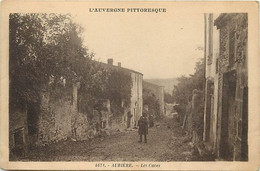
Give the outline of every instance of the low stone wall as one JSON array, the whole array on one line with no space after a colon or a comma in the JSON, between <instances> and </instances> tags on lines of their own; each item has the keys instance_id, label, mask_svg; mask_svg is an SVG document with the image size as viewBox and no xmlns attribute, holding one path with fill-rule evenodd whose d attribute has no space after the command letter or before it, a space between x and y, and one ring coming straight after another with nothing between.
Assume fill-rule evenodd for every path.
<instances>
[{"instance_id":1,"label":"low stone wall","mask_svg":"<svg viewBox=\"0 0 260 171\"><path fill-rule=\"evenodd\" d=\"M50 101L49 93L45 93L42 97L41 107L39 120L38 125L38 136L37 145L45 145L63 140L70 138L75 141L79 141L88 140L100 135L104 133L110 134L107 132L116 130L122 131L127 128L127 123L125 119L124 121L125 116L119 112L115 114L110 113L110 107L105 111L106 106L99 112L95 109L92 114L81 113L77 111L77 106L74 101L72 103L71 99L64 97Z\"/></svg>"},{"instance_id":2,"label":"low stone wall","mask_svg":"<svg viewBox=\"0 0 260 171\"><path fill-rule=\"evenodd\" d=\"M109 121L109 129L113 130L117 130L122 131L127 128L127 126L125 122L123 122L123 116L112 116Z\"/></svg>"}]
</instances>

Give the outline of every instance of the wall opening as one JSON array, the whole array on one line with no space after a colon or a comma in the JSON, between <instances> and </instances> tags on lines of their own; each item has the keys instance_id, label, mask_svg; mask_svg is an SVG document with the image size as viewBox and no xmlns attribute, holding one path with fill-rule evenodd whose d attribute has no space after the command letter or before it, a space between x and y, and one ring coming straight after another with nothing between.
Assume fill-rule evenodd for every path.
<instances>
[{"instance_id":1,"label":"wall opening","mask_svg":"<svg viewBox=\"0 0 260 171\"><path fill-rule=\"evenodd\" d=\"M14 154L20 156L24 154L25 148L25 141L24 132L24 128L18 128L20 129L16 129L13 133L14 141Z\"/></svg>"},{"instance_id":2,"label":"wall opening","mask_svg":"<svg viewBox=\"0 0 260 171\"><path fill-rule=\"evenodd\" d=\"M207 80L207 89L206 106L206 127L205 140L206 142L210 141L210 137L212 130L212 125L213 121L212 123L213 107L214 103L212 103L214 98L213 96L214 94L214 85L213 81L209 80Z\"/></svg>"}]
</instances>

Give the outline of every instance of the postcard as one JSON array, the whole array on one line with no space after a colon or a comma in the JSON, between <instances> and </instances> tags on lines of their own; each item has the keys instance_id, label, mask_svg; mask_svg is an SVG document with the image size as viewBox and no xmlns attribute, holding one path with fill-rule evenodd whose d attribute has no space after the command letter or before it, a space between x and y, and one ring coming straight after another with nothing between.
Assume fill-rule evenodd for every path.
<instances>
[{"instance_id":1,"label":"postcard","mask_svg":"<svg viewBox=\"0 0 260 171\"><path fill-rule=\"evenodd\" d=\"M173 1L60 1L4 0L1 5L1 136L1 168L5 170L259 170L260 159L259 112L259 3L252 1L231 2Z\"/></svg>"}]
</instances>

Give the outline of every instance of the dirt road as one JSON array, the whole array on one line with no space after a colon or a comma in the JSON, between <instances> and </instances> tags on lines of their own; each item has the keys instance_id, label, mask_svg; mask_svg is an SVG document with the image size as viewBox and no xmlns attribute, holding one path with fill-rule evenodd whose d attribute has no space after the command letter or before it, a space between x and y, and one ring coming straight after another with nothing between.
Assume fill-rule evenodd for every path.
<instances>
[{"instance_id":1,"label":"dirt road","mask_svg":"<svg viewBox=\"0 0 260 171\"><path fill-rule=\"evenodd\" d=\"M109 136L96 138L90 141L76 142L70 140L50 145L47 147L42 147L34 150L23 160L46 161L117 161L188 161L195 160L197 156L190 144L191 144L180 127L179 123L171 118L166 118L156 123L154 127L149 129L148 139L148 143L138 143L138 139L139 137L136 129L123 132L118 132Z\"/></svg>"}]
</instances>

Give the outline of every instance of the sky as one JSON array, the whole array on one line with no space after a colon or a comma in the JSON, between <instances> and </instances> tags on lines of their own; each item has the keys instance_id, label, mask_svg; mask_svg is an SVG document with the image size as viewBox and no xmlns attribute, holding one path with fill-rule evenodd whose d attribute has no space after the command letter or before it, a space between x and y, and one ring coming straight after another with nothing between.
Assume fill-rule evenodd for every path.
<instances>
[{"instance_id":1,"label":"sky","mask_svg":"<svg viewBox=\"0 0 260 171\"><path fill-rule=\"evenodd\" d=\"M115 66L119 62L121 62L122 66L143 73L144 79L161 78L159 79L170 78L174 78L185 75L193 74L196 61L200 58L203 58L204 30L204 18L203 13L190 13L184 10L177 13L168 9L166 13L133 13L129 14L121 13L96 13L82 12L74 13L74 20L84 28L83 39L84 37L84 44L88 47L89 51L95 53L95 59L106 63L108 58L113 58Z\"/></svg>"}]
</instances>

